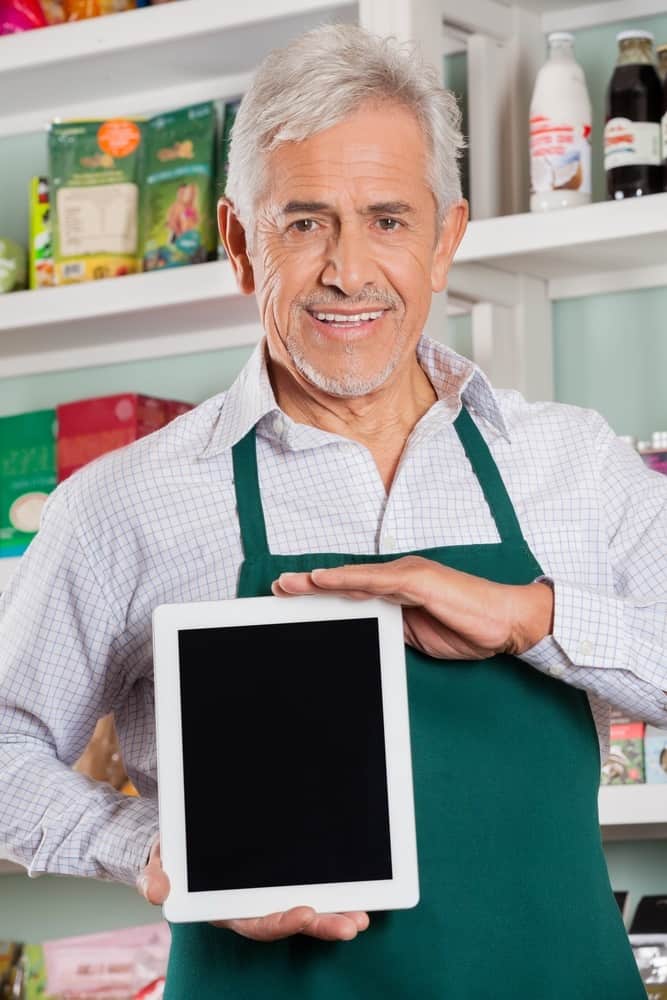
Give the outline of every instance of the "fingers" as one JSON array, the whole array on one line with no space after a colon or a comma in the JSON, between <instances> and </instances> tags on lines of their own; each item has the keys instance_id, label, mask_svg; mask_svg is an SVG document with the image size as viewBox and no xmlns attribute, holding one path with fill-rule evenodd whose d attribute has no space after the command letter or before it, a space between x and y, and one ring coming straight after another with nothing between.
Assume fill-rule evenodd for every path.
<instances>
[{"instance_id":1,"label":"fingers","mask_svg":"<svg viewBox=\"0 0 667 1000\"><path fill-rule=\"evenodd\" d=\"M149 902L154 905L160 905L165 902L169 894L170 888L169 878L162 868L160 852L160 844L158 839L151 849L148 863L141 871L137 879L137 888L140 894Z\"/></svg>"},{"instance_id":2,"label":"fingers","mask_svg":"<svg viewBox=\"0 0 667 1000\"><path fill-rule=\"evenodd\" d=\"M353 939L359 931L365 930L369 924L368 914L360 911L338 914L319 914L309 907L297 907L287 911L274 913L263 917L239 919L214 922L215 926L226 928L252 940L267 942L280 940L301 933L322 940L332 941Z\"/></svg>"}]
</instances>

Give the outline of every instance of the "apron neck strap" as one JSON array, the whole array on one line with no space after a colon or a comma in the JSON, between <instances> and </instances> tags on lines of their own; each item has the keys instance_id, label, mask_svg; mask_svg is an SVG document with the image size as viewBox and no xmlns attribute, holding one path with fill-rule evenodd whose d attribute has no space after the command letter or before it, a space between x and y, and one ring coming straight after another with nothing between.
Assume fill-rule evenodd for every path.
<instances>
[{"instance_id":1,"label":"apron neck strap","mask_svg":"<svg viewBox=\"0 0 667 1000\"><path fill-rule=\"evenodd\" d=\"M460 413L454 422L454 426L466 454L477 477L502 541L509 542L523 541L523 535L512 503L493 457L483 436L463 404Z\"/></svg>"},{"instance_id":2,"label":"apron neck strap","mask_svg":"<svg viewBox=\"0 0 667 1000\"><path fill-rule=\"evenodd\" d=\"M264 555L269 552L263 511L259 486L256 450L256 430L254 425L244 437L233 446L232 451L234 480L237 508L240 525L242 544L245 558Z\"/></svg>"},{"instance_id":3,"label":"apron neck strap","mask_svg":"<svg viewBox=\"0 0 667 1000\"><path fill-rule=\"evenodd\" d=\"M483 437L464 405L453 424L466 454L477 477L502 541L507 542L523 541L523 536L515 511L495 462ZM256 450L256 430L253 426L244 437L233 446L232 451L235 491L244 555L246 559L269 554L266 530L259 486Z\"/></svg>"}]
</instances>

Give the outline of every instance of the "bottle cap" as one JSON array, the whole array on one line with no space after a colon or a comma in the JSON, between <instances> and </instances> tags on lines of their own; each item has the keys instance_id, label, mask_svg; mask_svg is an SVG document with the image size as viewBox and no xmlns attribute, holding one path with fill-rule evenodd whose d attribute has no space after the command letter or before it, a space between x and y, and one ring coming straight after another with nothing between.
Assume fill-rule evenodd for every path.
<instances>
[{"instance_id":1,"label":"bottle cap","mask_svg":"<svg viewBox=\"0 0 667 1000\"><path fill-rule=\"evenodd\" d=\"M652 32L638 29L633 30L628 30L618 33L615 40L618 42L630 39L641 39L654 41L654 36Z\"/></svg>"},{"instance_id":2,"label":"bottle cap","mask_svg":"<svg viewBox=\"0 0 667 1000\"><path fill-rule=\"evenodd\" d=\"M555 42L559 42L563 41L570 42L574 42L574 34L567 32L556 31L558 32L551 32L548 36L548 43L551 44Z\"/></svg>"}]
</instances>

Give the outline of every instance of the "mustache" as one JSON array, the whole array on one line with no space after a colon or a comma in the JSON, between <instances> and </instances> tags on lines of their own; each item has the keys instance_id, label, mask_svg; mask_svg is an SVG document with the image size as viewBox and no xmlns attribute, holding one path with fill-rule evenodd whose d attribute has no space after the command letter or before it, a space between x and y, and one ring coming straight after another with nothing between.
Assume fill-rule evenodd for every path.
<instances>
[{"instance_id":1,"label":"mustache","mask_svg":"<svg viewBox=\"0 0 667 1000\"><path fill-rule=\"evenodd\" d=\"M338 306L345 306L350 308L361 305L366 306L378 305L387 308L395 308L398 304L395 298L379 291L375 291L352 297L319 293L300 300L294 304L295 308L311 309L315 307Z\"/></svg>"}]
</instances>

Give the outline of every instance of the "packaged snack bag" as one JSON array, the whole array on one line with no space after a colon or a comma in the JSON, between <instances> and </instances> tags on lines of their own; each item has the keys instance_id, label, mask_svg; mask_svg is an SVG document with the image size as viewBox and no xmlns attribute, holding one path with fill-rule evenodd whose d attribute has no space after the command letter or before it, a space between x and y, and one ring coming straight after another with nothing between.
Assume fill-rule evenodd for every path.
<instances>
[{"instance_id":1,"label":"packaged snack bag","mask_svg":"<svg viewBox=\"0 0 667 1000\"><path fill-rule=\"evenodd\" d=\"M25 289L27 282L27 255L23 247L8 239L0 238L0 294Z\"/></svg>"},{"instance_id":2,"label":"packaged snack bag","mask_svg":"<svg viewBox=\"0 0 667 1000\"><path fill-rule=\"evenodd\" d=\"M45 410L0 418L0 557L16 557L23 553L39 528L41 512L48 495L56 486L55 437L55 410Z\"/></svg>"},{"instance_id":3,"label":"packaged snack bag","mask_svg":"<svg viewBox=\"0 0 667 1000\"><path fill-rule=\"evenodd\" d=\"M30 185L30 228L29 251L29 288L35 289L54 285L54 276L51 223L48 179L44 177L32 177Z\"/></svg>"},{"instance_id":4,"label":"packaged snack bag","mask_svg":"<svg viewBox=\"0 0 667 1000\"><path fill-rule=\"evenodd\" d=\"M241 101L241 98L226 102L223 107L222 120L221 140L218 146L217 179L217 198L222 197L225 192L232 130ZM227 256L222 241L218 236L218 258L224 260Z\"/></svg>"},{"instance_id":5,"label":"packaged snack bag","mask_svg":"<svg viewBox=\"0 0 667 1000\"><path fill-rule=\"evenodd\" d=\"M214 179L214 155L216 135L216 116L213 102L207 102L156 116L145 123L142 189L142 253L144 270L203 262L215 258L216 246Z\"/></svg>"},{"instance_id":6,"label":"packaged snack bag","mask_svg":"<svg viewBox=\"0 0 667 1000\"><path fill-rule=\"evenodd\" d=\"M54 122L49 133L49 143L52 213L56 285L124 275L138 270L138 229L139 177L142 133L139 123L126 119L115 119L104 121Z\"/></svg>"},{"instance_id":7,"label":"packaged snack bag","mask_svg":"<svg viewBox=\"0 0 667 1000\"><path fill-rule=\"evenodd\" d=\"M613 709L611 715L610 740L610 752L601 772L601 785L611 785L644 783L644 737L645 723L624 717L618 710Z\"/></svg>"}]
</instances>

